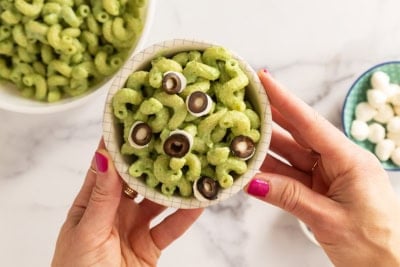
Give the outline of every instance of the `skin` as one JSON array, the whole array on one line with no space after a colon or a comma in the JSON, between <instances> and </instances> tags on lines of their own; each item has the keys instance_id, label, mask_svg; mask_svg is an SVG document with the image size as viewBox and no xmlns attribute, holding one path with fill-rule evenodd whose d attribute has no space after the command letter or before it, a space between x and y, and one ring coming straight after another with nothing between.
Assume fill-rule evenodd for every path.
<instances>
[{"instance_id":1,"label":"skin","mask_svg":"<svg viewBox=\"0 0 400 267\"><path fill-rule=\"evenodd\" d=\"M273 117L276 124L274 125L270 149L288 162L288 164L271 156L267 156L261 169L262 172L253 178L266 182L269 186L269 192L264 196L256 196L261 200L284 209L300 219L310 227L320 244L335 266L400 266L400 203L391 186L388 176L375 156L347 139L340 131L306 104L294 96L275 80L265 71L260 71L259 76L271 102ZM312 169L317 160L317 165Z\"/></svg>"},{"instance_id":2,"label":"skin","mask_svg":"<svg viewBox=\"0 0 400 267\"><path fill-rule=\"evenodd\" d=\"M150 228L150 222L167 208L145 199L139 203L123 196L121 179L115 169L102 141L99 146L97 152L106 157L108 168L105 172L101 172L102 168L97 168L97 174L89 170L83 185L68 213L66 220L60 231L52 263L52 267L65 266L151 266L156 266L162 250L179 237L192 225L201 214L204 209L179 209L167 217L160 223ZM92 160L92 166L96 171L96 159Z\"/></svg>"}]
</instances>

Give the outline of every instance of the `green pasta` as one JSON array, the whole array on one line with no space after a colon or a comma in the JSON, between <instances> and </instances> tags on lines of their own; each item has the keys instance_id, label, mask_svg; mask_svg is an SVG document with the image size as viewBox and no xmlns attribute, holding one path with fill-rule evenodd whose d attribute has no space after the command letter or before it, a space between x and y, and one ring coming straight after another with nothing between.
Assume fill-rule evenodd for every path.
<instances>
[{"instance_id":1,"label":"green pasta","mask_svg":"<svg viewBox=\"0 0 400 267\"><path fill-rule=\"evenodd\" d=\"M126 59L133 45L139 37L143 28L142 8L146 5L147 1L133 1L105 0L101 1L73 0L8 0L0 2L0 62L7 67L7 71L2 69L1 78L14 83L19 90L22 96L45 102L53 102L73 96L78 96L87 92L118 70ZM42 90L42 86L38 87L39 81L28 86L22 82L26 74L34 74L42 77L40 84L44 81L48 90ZM18 70L20 64L29 64L32 70L28 72ZM64 78L54 78L54 75L64 76ZM65 84L66 78L70 83ZM29 81L33 75L25 80Z\"/></svg>"},{"instance_id":2,"label":"green pasta","mask_svg":"<svg viewBox=\"0 0 400 267\"><path fill-rule=\"evenodd\" d=\"M121 148L121 154L129 156L130 163L129 174L137 179L141 179L149 186L167 196L178 195L182 197L192 197L194 193L194 184L203 176L212 177L222 189L232 187L235 179L247 171L247 158L236 156L232 150L233 140L237 137L247 137L256 144L260 138L260 117L247 99L246 91L249 81L239 64L225 48L217 47L211 47L203 51L191 51L181 52L168 58L161 56L153 60L149 69L139 70L130 74L123 88L119 89L113 97L112 101L113 113L121 124L124 141ZM210 97L210 107L208 113L199 115L189 108L188 98L195 93L206 94ZM132 136L133 128L139 122L146 125L152 131L147 133L151 141L146 145L136 148L132 147L128 142L135 144ZM188 146L185 154L171 154L167 145L170 139L176 134L185 136L186 145L179 143L172 143L172 147L179 150L182 146ZM186 79L186 82L179 81L184 88L175 92L167 91L165 78L172 74L181 79ZM121 34L120 39L125 38Z\"/></svg>"}]
</instances>

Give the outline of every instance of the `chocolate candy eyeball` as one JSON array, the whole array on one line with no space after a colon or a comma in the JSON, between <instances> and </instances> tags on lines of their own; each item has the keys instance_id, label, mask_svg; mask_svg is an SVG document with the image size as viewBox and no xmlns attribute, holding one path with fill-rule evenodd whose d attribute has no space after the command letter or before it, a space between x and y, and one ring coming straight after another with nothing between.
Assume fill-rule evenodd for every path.
<instances>
[{"instance_id":1,"label":"chocolate candy eyeball","mask_svg":"<svg viewBox=\"0 0 400 267\"><path fill-rule=\"evenodd\" d=\"M354 122L353 120L351 127L350 132L353 138L357 140L358 141L363 141L367 139L369 135L369 128L368 124L364 121L359 120L355 120Z\"/></svg>"},{"instance_id":2,"label":"chocolate candy eyeball","mask_svg":"<svg viewBox=\"0 0 400 267\"><path fill-rule=\"evenodd\" d=\"M196 91L192 93L186 98L186 103L187 109L191 115L195 116L196 117L200 117L206 115L211 111L213 102L210 96L203 92L199 91Z\"/></svg>"},{"instance_id":3,"label":"chocolate candy eyeball","mask_svg":"<svg viewBox=\"0 0 400 267\"><path fill-rule=\"evenodd\" d=\"M129 133L128 141L131 146L135 148L143 148L147 146L150 142L152 138L152 130L150 126L146 123L142 121L136 121L132 126Z\"/></svg>"},{"instance_id":4,"label":"chocolate candy eyeball","mask_svg":"<svg viewBox=\"0 0 400 267\"><path fill-rule=\"evenodd\" d=\"M213 200L217 199L220 186L219 185L217 181L211 178L206 176L202 176L194 182L193 187L194 197L200 201L206 201Z\"/></svg>"},{"instance_id":5,"label":"chocolate candy eyeball","mask_svg":"<svg viewBox=\"0 0 400 267\"><path fill-rule=\"evenodd\" d=\"M182 158L183 157L190 151L193 144L193 139L192 135L182 130L176 130L172 132L171 132L168 138L164 141L163 148L164 152L168 155L172 157L178 158Z\"/></svg>"},{"instance_id":6,"label":"chocolate candy eyeball","mask_svg":"<svg viewBox=\"0 0 400 267\"><path fill-rule=\"evenodd\" d=\"M185 77L182 73L173 71L169 71L165 73L164 73L162 81L162 89L168 94L174 94L181 93L186 87L187 82Z\"/></svg>"},{"instance_id":7,"label":"chocolate candy eyeball","mask_svg":"<svg viewBox=\"0 0 400 267\"><path fill-rule=\"evenodd\" d=\"M230 147L231 150L233 155L243 160L247 160L251 158L254 155L255 151L255 145L252 139L246 136L240 135L234 138L231 142Z\"/></svg>"},{"instance_id":8,"label":"chocolate candy eyeball","mask_svg":"<svg viewBox=\"0 0 400 267\"><path fill-rule=\"evenodd\" d=\"M383 89L389 86L390 82L390 78L388 74L382 71L377 71L373 73L371 77L370 82L373 88L378 89Z\"/></svg>"}]
</instances>

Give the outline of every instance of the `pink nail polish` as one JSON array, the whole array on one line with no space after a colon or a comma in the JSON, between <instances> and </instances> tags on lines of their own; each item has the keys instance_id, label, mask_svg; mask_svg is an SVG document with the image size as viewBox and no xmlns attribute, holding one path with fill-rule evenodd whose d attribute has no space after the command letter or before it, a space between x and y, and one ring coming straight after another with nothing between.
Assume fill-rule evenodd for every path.
<instances>
[{"instance_id":1,"label":"pink nail polish","mask_svg":"<svg viewBox=\"0 0 400 267\"><path fill-rule=\"evenodd\" d=\"M265 68L264 67L263 72L266 74L268 74L268 70Z\"/></svg>"},{"instance_id":2,"label":"pink nail polish","mask_svg":"<svg viewBox=\"0 0 400 267\"><path fill-rule=\"evenodd\" d=\"M102 154L96 151L95 156L97 168L98 171L103 173L107 171L108 169L108 161L107 157L106 157Z\"/></svg>"},{"instance_id":3,"label":"pink nail polish","mask_svg":"<svg viewBox=\"0 0 400 267\"><path fill-rule=\"evenodd\" d=\"M269 184L264 180L258 179L256 178L251 181L248 187L247 192L251 195L259 197L264 197L268 194L270 187L269 189Z\"/></svg>"}]
</instances>

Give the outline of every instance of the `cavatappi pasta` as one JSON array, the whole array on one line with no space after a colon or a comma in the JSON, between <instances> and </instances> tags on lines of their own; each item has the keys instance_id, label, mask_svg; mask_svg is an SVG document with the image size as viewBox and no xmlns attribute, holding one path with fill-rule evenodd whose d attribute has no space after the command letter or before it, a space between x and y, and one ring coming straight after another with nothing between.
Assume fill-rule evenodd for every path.
<instances>
[{"instance_id":1,"label":"cavatappi pasta","mask_svg":"<svg viewBox=\"0 0 400 267\"><path fill-rule=\"evenodd\" d=\"M146 0L129 0L125 1L111 0L67 0L63 1L55 0L0 0L0 64L1 68L0 78L14 83L23 96L41 101L54 102L66 97L76 96L82 94L117 71L124 61L141 33L143 25L140 9L146 4Z\"/></svg>"}]
</instances>

